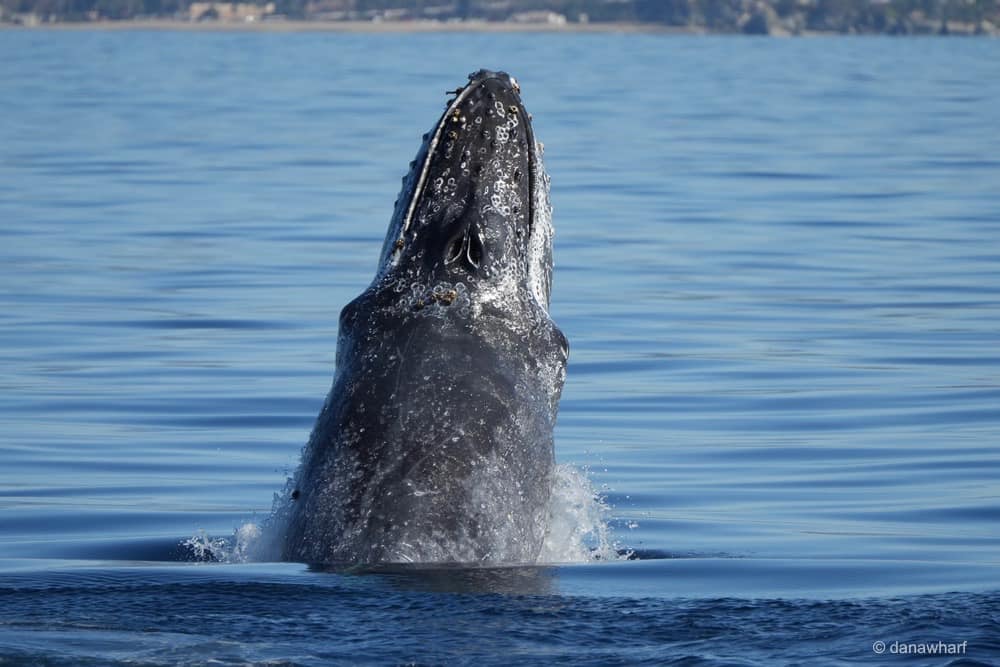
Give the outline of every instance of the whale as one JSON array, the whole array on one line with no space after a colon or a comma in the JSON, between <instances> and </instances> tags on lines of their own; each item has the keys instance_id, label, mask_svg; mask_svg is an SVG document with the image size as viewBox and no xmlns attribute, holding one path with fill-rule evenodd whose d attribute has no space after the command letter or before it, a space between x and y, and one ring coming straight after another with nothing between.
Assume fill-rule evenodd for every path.
<instances>
[{"instance_id":1,"label":"whale","mask_svg":"<svg viewBox=\"0 0 1000 667\"><path fill-rule=\"evenodd\" d=\"M480 70L451 93L444 112L424 138L401 185L372 283L340 312L333 384L281 501L282 559L313 564L472 563L537 563L545 541L554 466L553 435L568 359L568 341L549 315L553 232L548 177L517 80L506 73Z\"/></svg>"}]
</instances>

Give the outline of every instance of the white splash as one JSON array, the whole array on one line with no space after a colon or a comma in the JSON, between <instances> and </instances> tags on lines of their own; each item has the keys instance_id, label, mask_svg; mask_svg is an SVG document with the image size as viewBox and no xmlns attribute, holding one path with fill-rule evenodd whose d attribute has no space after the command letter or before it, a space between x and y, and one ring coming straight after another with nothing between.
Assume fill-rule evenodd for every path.
<instances>
[{"instance_id":1,"label":"white splash","mask_svg":"<svg viewBox=\"0 0 1000 667\"><path fill-rule=\"evenodd\" d=\"M620 554L609 525L611 508L594 488L585 472L570 464L558 464L553 471L553 487L550 496L548 514L548 529L537 564L559 564L622 560L628 558L627 554ZM280 558L281 521L276 519L279 501L276 493L276 514L261 522L248 521L236 528L231 537L212 537L203 530L182 542L194 560L233 563L273 562Z\"/></svg>"},{"instance_id":2,"label":"white splash","mask_svg":"<svg viewBox=\"0 0 1000 667\"><path fill-rule=\"evenodd\" d=\"M561 464L555 467L553 473L553 485L549 505L548 530L539 559L539 563L574 563L624 559L619 554L612 538L609 523L611 508L593 487L585 472L571 465Z\"/></svg>"},{"instance_id":3,"label":"white splash","mask_svg":"<svg viewBox=\"0 0 1000 667\"><path fill-rule=\"evenodd\" d=\"M193 560L233 563L267 562L275 560L274 540L261 524L249 521L235 529L232 536L228 538L212 537L202 530L181 544L189 550Z\"/></svg>"},{"instance_id":4,"label":"white splash","mask_svg":"<svg viewBox=\"0 0 1000 667\"><path fill-rule=\"evenodd\" d=\"M224 538L214 538L208 535L204 530L201 530L191 537L181 542L182 546L190 550L191 558L197 561L209 561L217 559L217 555L223 551L228 550L228 541Z\"/></svg>"}]
</instances>

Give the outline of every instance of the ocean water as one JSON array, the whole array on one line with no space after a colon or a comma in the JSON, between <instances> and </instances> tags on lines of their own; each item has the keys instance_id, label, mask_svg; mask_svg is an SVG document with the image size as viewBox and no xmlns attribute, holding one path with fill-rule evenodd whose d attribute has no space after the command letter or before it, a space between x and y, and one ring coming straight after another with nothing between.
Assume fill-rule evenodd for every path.
<instances>
[{"instance_id":1,"label":"ocean water","mask_svg":"<svg viewBox=\"0 0 1000 667\"><path fill-rule=\"evenodd\" d=\"M829 664L986 665L1000 662L1000 85L998 40L845 38L791 40L627 35L458 34L397 35L0 31L0 665L401 664ZM608 508L570 502L560 518L563 535L604 527L625 559L506 567L334 571L241 558L238 541L264 520L297 459L331 382L338 310L370 282L401 175L453 89L480 66L517 75L552 177L556 247L552 313L572 345L556 440L569 502L596 490ZM227 544L230 563L190 562L193 544Z\"/></svg>"}]
</instances>

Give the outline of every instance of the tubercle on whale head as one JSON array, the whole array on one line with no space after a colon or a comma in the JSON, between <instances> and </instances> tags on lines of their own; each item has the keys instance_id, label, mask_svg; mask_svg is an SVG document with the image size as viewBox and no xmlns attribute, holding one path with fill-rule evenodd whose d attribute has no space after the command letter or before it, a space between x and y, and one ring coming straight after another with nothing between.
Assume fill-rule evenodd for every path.
<instances>
[{"instance_id":1,"label":"tubercle on whale head","mask_svg":"<svg viewBox=\"0 0 1000 667\"><path fill-rule=\"evenodd\" d=\"M504 290L526 287L541 307L548 308L551 279L551 217L548 199L548 182L529 116L521 100L519 83L507 73L482 70L470 75L468 84L449 93L453 96L440 119L427 134L404 182L383 247L375 282L461 282L473 289L488 284Z\"/></svg>"}]
</instances>

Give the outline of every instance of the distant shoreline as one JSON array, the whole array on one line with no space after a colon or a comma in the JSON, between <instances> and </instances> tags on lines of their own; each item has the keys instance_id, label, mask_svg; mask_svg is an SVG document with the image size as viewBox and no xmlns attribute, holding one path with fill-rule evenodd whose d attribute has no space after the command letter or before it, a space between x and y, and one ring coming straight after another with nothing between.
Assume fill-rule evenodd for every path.
<instances>
[{"instance_id":1,"label":"distant shoreline","mask_svg":"<svg viewBox=\"0 0 1000 667\"><path fill-rule=\"evenodd\" d=\"M0 22L0 30L105 31L155 31L271 33L295 33L320 32L370 34L459 33L632 34L682 35L727 35L744 36L748 34L777 37L859 36L900 35L889 32L864 30L851 31L800 29L790 31L776 25L760 32L749 33L745 30L715 30L696 25L674 26L651 22L609 22L521 23L513 21L468 20L464 21L396 20L368 21L361 20L269 19L249 21L221 20L200 21L152 18L140 19L39 22L35 23ZM987 32L977 32L976 24L947 21L948 35L1000 37L991 23ZM925 21L922 30L907 32L902 35L933 36L940 34L940 22Z\"/></svg>"},{"instance_id":2,"label":"distant shoreline","mask_svg":"<svg viewBox=\"0 0 1000 667\"><path fill-rule=\"evenodd\" d=\"M710 34L709 31L695 27L676 27L650 23L616 23L607 22L555 24L476 21L450 22L424 21L337 21L307 20L270 20L246 22L230 21L189 21L170 19L141 19L135 20L62 21L25 25L0 23L0 29L43 30L129 30L219 32L278 32L411 33L462 32L507 33L643 33L687 35Z\"/></svg>"}]
</instances>

